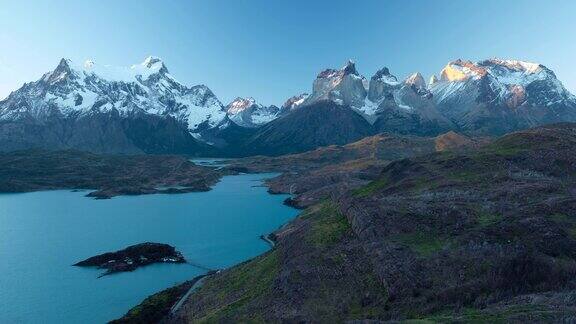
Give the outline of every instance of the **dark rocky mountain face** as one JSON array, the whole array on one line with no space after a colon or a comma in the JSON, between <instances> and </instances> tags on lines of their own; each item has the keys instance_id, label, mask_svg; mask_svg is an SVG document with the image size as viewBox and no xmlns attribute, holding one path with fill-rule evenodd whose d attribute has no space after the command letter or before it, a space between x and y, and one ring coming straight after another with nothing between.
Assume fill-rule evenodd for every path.
<instances>
[{"instance_id":1,"label":"dark rocky mountain face","mask_svg":"<svg viewBox=\"0 0 576 324\"><path fill-rule=\"evenodd\" d=\"M168 116L163 117L135 112L130 114L128 118L119 115L117 111L65 117L61 116L51 116L41 121L33 119L14 121L0 121L0 147L2 151L10 151L34 148L63 149L73 149L98 153L113 153L136 154L140 153L157 154L210 154L214 149L206 144L196 141L184 127L172 117Z\"/></svg>"},{"instance_id":2,"label":"dark rocky mountain face","mask_svg":"<svg viewBox=\"0 0 576 324\"><path fill-rule=\"evenodd\" d=\"M433 102L431 93L424 88L415 85L410 83L406 83L394 92L393 97L405 104L399 105L383 101L379 108L379 110L373 125L374 130L378 132L388 132L405 135L409 134L423 136L434 136L455 128L452 122L438 112Z\"/></svg>"},{"instance_id":3,"label":"dark rocky mountain face","mask_svg":"<svg viewBox=\"0 0 576 324\"><path fill-rule=\"evenodd\" d=\"M371 134L370 126L367 121L348 107L339 105L329 100L325 100L304 106L285 116L267 124L260 129L243 144L242 151L247 155L261 154L270 155L277 155L310 150L322 146L334 144L346 144Z\"/></svg>"},{"instance_id":4,"label":"dark rocky mountain face","mask_svg":"<svg viewBox=\"0 0 576 324\"><path fill-rule=\"evenodd\" d=\"M302 94L294 96L290 98L282 105L281 110L281 114L280 116L292 111L296 109L303 104L305 100L309 97L309 93L302 93Z\"/></svg>"},{"instance_id":5,"label":"dark rocky mountain face","mask_svg":"<svg viewBox=\"0 0 576 324\"><path fill-rule=\"evenodd\" d=\"M244 156L244 144L260 129L253 127L243 127L238 125L227 117L218 127L215 127L203 133L203 140L211 144L210 146L214 149L214 154L208 156L223 156L227 157Z\"/></svg>"},{"instance_id":6,"label":"dark rocky mountain face","mask_svg":"<svg viewBox=\"0 0 576 324\"><path fill-rule=\"evenodd\" d=\"M136 112L129 117L122 119L122 126L127 138L138 148L148 154L181 154L210 156L215 154L216 150L213 146L207 144L202 141L198 141L191 136L188 130L182 127L181 123L169 116L162 118Z\"/></svg>"},{"instance_id":7,"label":"dark rocky mountain face","mask_svg":"<svg viewBox=\"0 0 576 324\"><path fill-rule=\"evenodd\" d=\"M15 121L0 121L0 146L2 151L9 151L33 148L46 148L55 150L71 148L102 153L127 153L131 154L144 152L141 148L137 147L125 133L121 118L113 112L94 115L88 117L65 117L57 115L47 117L40 121L32 118Z\"/></svg>"}]
</instances>

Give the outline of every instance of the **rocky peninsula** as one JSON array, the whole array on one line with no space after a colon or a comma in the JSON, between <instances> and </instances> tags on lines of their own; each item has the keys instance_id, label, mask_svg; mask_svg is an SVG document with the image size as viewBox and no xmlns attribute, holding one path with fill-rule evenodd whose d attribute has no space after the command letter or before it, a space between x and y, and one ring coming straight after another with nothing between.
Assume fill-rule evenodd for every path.
<instances>
[{"instance_id":1,"label":"rocky peninsula","mask_svg":"<svg viewBox=\"0 0 576 324\"><path fill-rule=\"evenodd\" d=\"M120 155L96 154L72 150L60 151L33 150L0 153L0 192L26 192L44 190L75 189L92 189L86 196L103 199L121 195L134 195L164 193L180 193L196 191L208 191L222 176L232 172L211 167L200 166L193 163L186 157L171 155Z\"/></svg>"}]
</instances>

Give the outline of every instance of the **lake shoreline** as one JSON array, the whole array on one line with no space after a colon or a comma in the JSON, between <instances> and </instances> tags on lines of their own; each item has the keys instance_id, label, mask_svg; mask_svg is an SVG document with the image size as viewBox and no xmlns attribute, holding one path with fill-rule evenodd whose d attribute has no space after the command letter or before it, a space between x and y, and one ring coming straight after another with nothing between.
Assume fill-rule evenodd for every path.
<instances>
[{"instance_id":1,"label":"lake shoreline","mask_svg":"<svg viewBox=\"0 0 576 324\"><path fill-rule=\"evenodd\" d=\"M26 150L13 152L0 152L0 165L3 169L0 173L0 193L21 193L52 190L91 190L85 196L97 199L107 199L117 196L127 196L153 194L175 194L208 191L226 175L233 175L239 173L220 167L193 163L188 157L176 155L121 155L99 154L71 150L61 151L35 150Z\"/></svg>"},{"instance_id":2,"label":"lake shoreline","mask_svg":"<svg viewBox=\"0 0 576 324\"><path fill-rule=\"evenodd\" d=\"M147 297L139 304L130 309L121 317L108 322L114 324L131 323L140 323L149 322L153 319L159 321L165 318L170 317L187 298L202 282L206 278L218 272L218 270L211 270L206 273L196 276L190 280L180 284L165 289Z\"/></svg>"},{"instance_id":3,"label":"lake shoreline","mask_svg":"<svg viewBox=\"0 0 576 324\"><path fill-rule=\"evenodd\" d=\"M279 230L294 219L292 219L284 223L278 228L271 232L259 236L258 239L266 243L270 248L266 251L253 257L240 262L225 269L209 271L205 274L197 276L190 280L195 283L188 289L186 293L174 301L170 309L164 313L164 316L157 321L162 322L170 319L175 314L178 309L197 288L197 284L199 284L205 279L219 273L223 270L237 266L248 262L272 250L276 247L276 236L275 232ZM187 282L178 284L164 290L151 295L147 297L139 304L130 309L124 316L116 320L109 322L115 324L126 323L127 317L131 312L149 312L157 308L158 306L150 303L146 303L147 300L151 300L156 296L171 289L176 289ZM275 175L268 178L261 179L262 183L261 187L269 188L267 181L282 174L278 173ZM303 209L286 203L287 198L281 203L285 206L289 207L294 210L300 211ZM273 195L281 195L284 193L272 192L268 189L266 194ZM256 172L250 174L266 174L263 172ZM130 321L130 323L134 323L134 321Z\"/></svg>"},{"instance_id":4,"label":"lake shoreline","mask_svg":"<svg viewBox=\"0 0 576 324\"><path fill-rule=\"evenodd\" d=\"M8 311L0 313L0 318L9 321L24 319L34 322L42 318L56 322L68 321L92 323L106 322L122 316L129 309L142 302L146 297L206 272L196 264L211 269L225 269L261 254L270 249L257 238L263 233L269 233L296 216L297 211L282 205L283 196L271 195L262 187L253 185L278 175L276 173L226 175L208 192L177 195L160 195L124 196L102 201L84 198L85 191L59 190L0 195L0 220L4 226L0 230L0 243L13 245L13 252L5 254L9 261L0 266L0 284L4 289L0 294L9 294L20 298L8 308L0 301L0 306ZM69 266L87 256L100 254L140 242L163 242L177 247L190 264L154 264L136 270L96 279L99 273L98 269ZM38 311L31 313L26 310L32 305ZM54 298L44 298L49 291ZM51 237L48 243L41 238ZM38 265L31 267L30 261Z\"/></svg>"}]
</instances>

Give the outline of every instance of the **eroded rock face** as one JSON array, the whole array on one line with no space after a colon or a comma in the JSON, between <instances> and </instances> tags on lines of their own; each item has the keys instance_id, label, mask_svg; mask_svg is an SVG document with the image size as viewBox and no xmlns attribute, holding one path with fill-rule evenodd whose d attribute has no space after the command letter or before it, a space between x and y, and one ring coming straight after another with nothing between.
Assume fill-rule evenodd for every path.
<instances>
[{"instance_id":1,"label":"eroded rock face","mask_svg":"<svg viewBox=\"0 0 576 324\"><path fill-rule=\"evenodd\" d=\"M390 74L388 67L384 67L378 71L375 75L371 77L369 85L368 95L368 99L373 102L392 101L394 100L393 91L398 88L399 83L395 75Z\"/></svg>"},{"instance_id":2,"label":"eroded rock face","mask_svg":"<svg viewBox=\"0 0 576 324\"><path fill-rule=\"evenodd\" d=\"M479 79L486 75L487 71L483 68L470 61L459 60L448 63L440 73L440 80L449 82L456 81L463 81L467 80L471 78Z\"/></svg>"},{"instance_id":3,"label":"eroded rock face","mask_svg":"<svg viewBox=\"0 0 576 324\"><path fill-rule=\"evenodd\" d=\"M424 90L421 92L412 85L404 85L394 93L398 101L388 106L380 106L379 113L373 125L374 129L381 132L388 132L407 135L410 134L422 136L434 136L453 129L453 125L450 121L437 111L430 97L429 92Z\"/></svg>"},{"instance_id":4,"label":"eroded rock face","mask_svg":"<svg viewBox=\"0 0 576 324\"><path fill-rule=\"evenodd\" d=\"M329 69L322 71L317 77L313 84L313 93L305 100L303 104L308 105L324 100L331 100L338 104L355 107L359 107L363 106L363 101L367 94L365 86L366 81L364 77L358 74L355 65L352 61L348 61L346 65L339 70Z\"/></svg>"},{"instance_id":5,"label":"eroded rock face","mask_svg":"<svg viewBox=\"0 0 576 324\"><path fill-rule=\"evenodd\" d=\"M375 76L384 75L378 78L374 76L371 81L371 87L384 90L385 97L381 99L377 99L377 109L373 126L376 131L383 132L388 132L400 134L411 134L423 136L434 136L454 128L452 123L437 110L432 99L432 94L427 88L426 84L422 76L418 73L413 74L402 82L395 82L396 78L390 75L386 68L385 74L379 73Z\"/></svg>"},{"instance_id":6,"label":"eroded rock face","mask_svg":"<svg viewBox=\"0 0 576 324\"><path fill-rule=\"evenodd\" d=\"M475 140L469 137L457 133L453 131L449 131L436 137L434 141L435 145L436 151L441 152L452 150L455 150L462 147L477 149L483 144L487 144L489 142L486 140Z\"/></svg>"},{"instance_id":7,"label":"eroded rock face","mask_svg":"<svg viewBox=\"0 0 576 324\"><path fill-rule=\"evenodd\" d=\"M370 124L361 116L349 107L340 105L330 100L324 100L311 104L307 104L286 115L271 122L258 129L240 148L244 156L253 155L277 155L301 152L332 144L346 144L372 134Z\"/></svg>"}]
</instances>

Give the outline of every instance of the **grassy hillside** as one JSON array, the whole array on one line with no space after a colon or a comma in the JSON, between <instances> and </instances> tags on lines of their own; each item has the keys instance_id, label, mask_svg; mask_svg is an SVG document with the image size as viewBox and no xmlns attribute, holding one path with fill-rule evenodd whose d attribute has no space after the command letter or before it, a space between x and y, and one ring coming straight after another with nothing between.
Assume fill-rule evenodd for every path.
<instances>
[{"instance_id":1,"label":"grassy hillside","mask_svg":"<svg viewBox=\"0 0 576 324\"><path fill-rule=\"evenodd\" d=\"M395 161L382 168L377 179L363 187L340 194L306 209L300 217L276 233L278 243L274 251L209 278L204 287L194 293L178 315L179 321L220 322L296 322L300 321L333 322L360 319L394 320L413 322L567 322L576 316L576 143L576 125L565 124L533 129L508 135L474 151L456 153L448 151Z\"/></svg>"}]
</instances>

